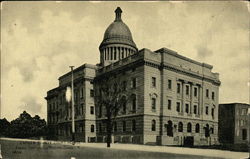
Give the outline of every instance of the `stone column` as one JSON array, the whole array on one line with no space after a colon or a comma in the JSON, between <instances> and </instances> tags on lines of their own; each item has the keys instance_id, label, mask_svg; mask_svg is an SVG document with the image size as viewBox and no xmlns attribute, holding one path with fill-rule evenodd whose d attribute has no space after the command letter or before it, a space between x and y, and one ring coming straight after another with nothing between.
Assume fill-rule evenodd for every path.
<instances>
[{"instance_id":1,"label":"stone column","mask_svg":"<svg viewBox=\"0 0 250 159\"><path fill-rule=\"evenodd\" d=\"M193 114L193 84L194 83L190 82L190 114Z\"/></svg>"},{"instance_id":2,"label":"stone column","mask_svg":"<svg viewBox=\"0 0 250 159\"><path fill-rule=\"evenodd\" d=\"M116 48L112 47L111 56L111 60L113 60L114 49Z\"/></svg>"},{"instance_id":3,"label":"stone column","mask_svg":"<svg viewBox=\"0 0 250 159\"><path fill-rule=\"evenodd\" d=\"M124 53L124 48L120 48L119 57L120 60L122 58L121 54L122 54L123 51Z\"/></svg>"},{"instance_id":4,"label":"stone column","mask_svg":"<svg viewBox=\"0 0 250 159\"><path fill-rule=\"evenodd\" d=\"M103 63L105 59L106 61L105 57L106 58L105 52L106 54L105 49L103 49L102 52L103 52L102 61Z\"/></svg>"},{"instance_id":5,"label":"stone column","mask_svg":"<svg viewBox=\"0 0 250 159\"><path fill-rule=\"evenodd\" d=\"M109 60L109 50L111 49L107 48L106 52L107 50L106 54L107 56L106 55L106 60Z\"/></svg>"},{"instance_id":6,"label":"stone column","mask_svg":"<svg viewBox=\"0 0 250 159\"><path fill-rule=\"evenodd\" d=\"M185 112L184 108L185 110L185 102L184 104L185 98L185 93L184 89L185 85L185 81L181 81L182 82L182 86L181 90L182 88L181 94L182 92L181 98L182 96L181 108L181 112L184 113Z\"/></svg>"},{"instance_id":7,"label":"stone column","mask_svg":"<svg viewBox=\"0 0 250 159\"><path fill-rule=\"evenodd\" d=\"M110 60L110 58L111 48L109 48L108 55L108 60Z\"/></svg>"},{"instance_id":8,"label":"stone column","mask_svg":"<svg viewBox=\"0 0 250 159\"><path fill-rule=\"evenodd\" d=\"M203 108L203 104L202 100L203 102L202 97L203 99L202 93L203 95L202 90L202 88L199 84L198 87L198 101L199 99L198 104L199 102L198 111L199 115L203 116L203 112L201 111L203 111L202 106Z\"/></svg>"},{"instance_id":9,"label":"stone column","mask_svg":"<svg viewBox=\"0 0 250 159\"><path fill-rule=\"evenodd\" d=\"M113 47L112 58L113 61L115 58L116 47Z\"/></svg>"},{"instance_id":10,"label":"stone column","mask_svg":"<svg viewBox=\"0 0 250 159\"><path fill-rule=\"evenodd\" d=\"M121 55L121 58L124 58L124 55L126 51L126 48L124 48L124 50Z\"/></svg>"},{"instance_id":11,"label":"stone column","mask_svg":"<svg viewBox=\"0 0 250 159\"><path fill-rule=\"evenodd\" d=\"M116 60L118 60L119 48L118 46L116 49Z\"/></svg>"}]
</instances>

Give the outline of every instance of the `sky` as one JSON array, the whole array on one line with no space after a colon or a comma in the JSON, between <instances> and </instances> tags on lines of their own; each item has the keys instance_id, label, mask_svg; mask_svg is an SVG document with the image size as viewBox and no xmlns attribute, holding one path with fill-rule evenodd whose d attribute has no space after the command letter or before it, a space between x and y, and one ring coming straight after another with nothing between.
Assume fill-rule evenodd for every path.
<instances>
[{"instance_id":1,"label":"sky","mask_svg":"<svg viewBox=\"0 0 250 159\"><path fill-rule=\"evenodd\" d=\"M70 71L69 65L79 66L85 63L95 64L99 62L99 52L98 48L103 38L104 33L106 29L114 20L115 16L114 11L118 5L123 10L122 17L123 21L129 26L138 49L147 48L153 51L165 47L175 51L182 55L198 61L207 63L213 65L213 72L219 72L221 83L219 97L219 103L227 103L234 102L249 103L249 74L250 64L249 27L250 29L249 12L250 8L248 3L243 1L185 2L176 1L170 2L84 2L58 2L54 1L24 2L13 1L1 3L1 114L0 118L6 118L11 121L16 118L25 110L32 115L37 114L43 118L46 118L47 107L45 97L48 90L58 86L58 77Z\"/></svg>"}]
</instances>

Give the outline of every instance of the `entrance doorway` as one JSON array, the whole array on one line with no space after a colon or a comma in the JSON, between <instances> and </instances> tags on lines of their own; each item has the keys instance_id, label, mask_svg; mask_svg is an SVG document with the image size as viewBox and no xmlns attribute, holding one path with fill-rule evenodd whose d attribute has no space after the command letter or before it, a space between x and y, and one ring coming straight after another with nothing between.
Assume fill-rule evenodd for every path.
<instances>
[{"instance_id":1,"label":"entrance doorway","mask_svg":"<svg viewBox=\"0 0 250 159\"><path fill-rule=\"evenodd\" d=\"M185 137L184 138L184 146L190 147L194 145L194 137L192 136L187 136Z\"/></svg>"}]
</instances>

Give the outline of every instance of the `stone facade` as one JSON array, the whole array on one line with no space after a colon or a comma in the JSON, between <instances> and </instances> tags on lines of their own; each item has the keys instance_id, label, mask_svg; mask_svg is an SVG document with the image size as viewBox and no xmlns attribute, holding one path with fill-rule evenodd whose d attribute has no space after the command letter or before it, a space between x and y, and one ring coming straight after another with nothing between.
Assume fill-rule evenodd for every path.
<instances>
[{"instance_id":1,"label":"stone facade","mask_svg":"<svg viewBox=\"0 0 250 159\"><path fill-rule=\"evenodd\" d=\"M95 127L95 115L94 98L93 81L95 74L96 66L88 64L85 64L75 69L73 74L74 78L74 87L75 121L75 131L76 141L94 141L96 136ZM47 92L47 98L46 96L47 104L47 119L50 132L51 136L58 139L63 140L71 140L71 135L72 131L71 129L72 121L71 102L67 102L65 95L67 87L71 87L71 72L68 73L60 77L59 78L59 86Z\"/></svg>"},{"instance_id":2,"label":"stone facade","mask_svg":"<svg viewBox=\"0 0 250 159\"><path fill-rule=\"evenodd\" d=\"M118 112L117 116L112 118L113 133L112 142L147 144L174 145L206 145L218 143L218 112L219 90L220 82L218 73L212 73L212 65L198 62L183 56L171 50L164 48L154 51L147 49L138 50L133 40L132 35L128 27L121 19L122 10L118 7L115 12L116 14L116 19L107 29L104 34L104 38L99 47L100 53L100 63L95 66L87 67L82 66L75 71L76 77L78 77L77 72L84 72L81 76L82 80L76 80L76 89L83 89L83 101L80 100L76 103L82 104L83 113L79 117L77 121L83 125L83 131L79 134L85 142L88 137L96 137L94 141L101 142L105 142L107 133L106 122L106 110L100 103L97 98L90 97L88 93L93 88L95 92L95 97L98 97L98 93L100 88L103 84L111 86L118 82L123 88L123 93L128 100ZM64 110L66 103L56 109L56 111L50 109L50 105L60 99L64 94L66 87L70 85L70 75L69 73L59 78L59 87L48 92L48 96L46 98L48 102L48 117L49 125L63 134L69 130L65 125L70 126L70 117L66 112L70 112L70 109ZM89 115L89 107L93 105L95 108L95 116ZM54 117L58 110L62 120L54 121ZM93 124L96 132L92 133L88 130ZM94 86L90 83L94 78ZM108 82L102 82L108 78ZM76 112L80 111L76 106Z\"/></svg>"},{"instance_id":3,"label":"stone facade","mask_svg":"<svg viewBox=\"0 0 250 159\"><path fill-rule=\"evenodd\" d=\"M127 113L119 114L114 121L119 125L114 134L114 142L135 142L143 144L180 145L187 144L203 145L210 144L214 144L218 143L218 95L220 82L218 78L218 74L211 72L212 66L194 61L165 48L153 52L147 49L143 49L133 55L98 70L96 78L102 79L108 76L111 82L117 79L121 82L132 83L136 78L136 88L130 87L133 85L128 85L126 90L128 95L136 94L136 111L131 111L131 106L132 100L127 103ZM105 138L105 132L99 130L97 126L97 136ZM104 119L97 116L97 125L104 123ZM136 120L136 134L132 129L133 120ZM205 130L208 125L210 131L209 136L205 137ZM122 126L124 121L126 122L126 131L124 131ZM96 112L99 113L98 105L96 105ZM94 84L98 86L98 82Z\"/></svg>"},{"instance_id":4,"label":"stone facade","mask_svg":"<svg viewBox=\"0 0 250 159\"><path fill-rule=\"evenodd\" d=\"M247 144L249 139L249 124L250 126L248 114L248 109L250 109L250 105L249 104L237 103L230 103L228 104L220 104L219 107L219 138L221 143L241 144L243 143Z\"/></svg>"}]
</instances>

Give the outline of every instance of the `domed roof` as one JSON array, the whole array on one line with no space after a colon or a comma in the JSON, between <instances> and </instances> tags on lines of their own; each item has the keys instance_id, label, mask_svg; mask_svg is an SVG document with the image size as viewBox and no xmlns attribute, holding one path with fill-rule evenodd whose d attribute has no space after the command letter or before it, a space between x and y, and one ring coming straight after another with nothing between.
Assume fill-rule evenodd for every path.
<instances>
[{"instance_id":1,"label":"domed roof","mask_svg":"<svg viewBox=\"0 0 250 159\"><path fill-rule=\"evenodd\" d=\"M125 44L133 47L137 49L136 46L136 45L133 40L131 32L128 26L122 21L121 16L122 11L119 6L115 11L116 15L116 18L114 22L110 24L108 28L106 30L104 34L104 37L102 42L100 46L101 47L110 44Z\"/></svg>"}]
</instances>

